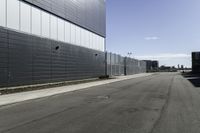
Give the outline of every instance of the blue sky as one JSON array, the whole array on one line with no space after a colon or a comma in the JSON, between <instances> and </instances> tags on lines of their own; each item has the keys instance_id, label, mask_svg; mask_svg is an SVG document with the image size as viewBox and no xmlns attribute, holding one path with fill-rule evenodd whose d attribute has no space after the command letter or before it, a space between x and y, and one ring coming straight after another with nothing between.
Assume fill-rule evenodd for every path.
<instances>
[{"instance_id":1,"label":"blue sky","mask_svg":"<svg viewBox=\"0 0 200 133\"><path fill-rule=\"evenodd\" d=\"M191 51L200 51L200 0L107 0L107 50L113 52L126 56L129 51L133 53L132 57L140 59L156 59L160 61L160 65L172 65L177 66L177 64L182 64L186 66L191 66Z\"/></svg>"}]
</instances>

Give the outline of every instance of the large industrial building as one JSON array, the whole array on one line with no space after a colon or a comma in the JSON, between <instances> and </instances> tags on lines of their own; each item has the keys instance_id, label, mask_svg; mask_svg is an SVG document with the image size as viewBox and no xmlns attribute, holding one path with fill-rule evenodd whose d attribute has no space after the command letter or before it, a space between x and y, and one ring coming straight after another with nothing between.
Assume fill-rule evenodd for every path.
<instances>
[{"instance_id":1,"label":"large industrial building","mask_svg":"<svg viewBox=\"0 0 200 133\"><path fill-rule=\"evenodd\" d=\"M105 75L105 53L104 55L105 47L106 28L105 13L105 0L0 0L0 87L35 84L53 82L80 79L96 77L101 75Z\"/></svg>"},{"instance_id":2,"label":"large industrial building","mask_svg":"<svg viewBox=\"0 0 200 133\"><path fill-rule=\"evenodd\" d=\"M154 72L158 71L159 67L159 61L153 60L144 60L146 63L146 72Z\"/></svg>"},{"instance_id":3,"label":"large industrial building","mask_svg":"<svg viewBox=\"0 0 200 133\"><path fill-rule=\"evenodd\" d=\"M124 57L114 54L105 52L106 24L106 0L0 0L0 87L7 87L27 85L51 83L73 80L78 80L90 78L94 78L103 76L128 75L145 72L146 70L146 63L135 59Z\"/></svg>"},{"instance_id":4,"label":"large industrial building","mask_svg":"<svg viewBox=\"0 0 200 133\"><path fill-rule=\"evenodd\" d=\"M192 72L195 73L200 73L200 52L192 52Z\"/></svg>"}]
</instances>

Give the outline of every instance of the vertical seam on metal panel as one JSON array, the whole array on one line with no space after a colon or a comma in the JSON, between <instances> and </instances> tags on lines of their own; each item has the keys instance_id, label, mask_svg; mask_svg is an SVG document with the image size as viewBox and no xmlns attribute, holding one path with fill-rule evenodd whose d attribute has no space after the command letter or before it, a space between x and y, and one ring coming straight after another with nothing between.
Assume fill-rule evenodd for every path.
<instances>
[{"instance_id":1,"label":"vertical seam on metal panel","mask_svg":"<svg viewBox=\"0 0 200 133\"><path fill-rule=\"evenodd\" d=\"M30 5L30 32L32 35L32 7Z\"/></svg>"},{"instance_id":2,"label":"vertical seam on metal panel","mask_svg":"<svg viewBox=\"0 0 200 133\"><path fill-rule=\"evenodd\" d=\"M22 2L18 1L19 3L18 7L19 5L19 29L21 32L21 3Z\"/></svg>"},{"instance_id":3,"label":"vertical seam on metal panel","mask_svg":"<svg viewBox=\"0 0 200 133\"><path fill-rule=\"evenodd\" d=\"M5 0L5 25L7 28L7 0Z\"/></svg>"},{"instance_id":4,"label":"vertical seam on metal panel","mask_svg":"<svg viewBox=\"0 0 200 133\"><path fill-rule=\"evenodd\" d=\"M40 36L42 36L42 27L43 29L42 24L42 12L39 8L38 10L40 11Z\"/></svg>"}]
</instances>

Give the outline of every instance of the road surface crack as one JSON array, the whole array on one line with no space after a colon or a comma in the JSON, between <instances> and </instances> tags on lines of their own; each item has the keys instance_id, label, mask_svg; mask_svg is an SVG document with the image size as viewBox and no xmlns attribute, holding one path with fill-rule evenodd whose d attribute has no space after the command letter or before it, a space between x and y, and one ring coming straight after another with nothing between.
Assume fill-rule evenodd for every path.
<instances>
[{"instance_id":1,"label":"road surface crack","mask_svg":"<svg viewBox=\"0 0 200 133\"><path fill-rule=\"evenodd\" d=\"M166 110L169 104L169 101L171 93L172 87L175 77L174 75L170 82L170 87L169 85L167 96L166 101L160 112L160 114L158 118L153 125L153 126L149 133L153 133L155 129L160 122L162 118L162 117Z\"/></svg>"},{"instance_id":2,"label":"road surface crack","mask_svg":"<svg viewBox=\"0 0 200 133\"><path fill-rule=\"evenodd\" d=\"M75 108L76 107L69 107L71 108L64 109L60 111L53 113L50 114L36 119L22 123L19 124L15 126L8 129L6 129L2 131L1 132L1 133L5 133L18 128L19 127L20 127L36 122L42 120L51 116L55 116L63 112L68 111L69 111Z\"/></svg>"}]
</instances>

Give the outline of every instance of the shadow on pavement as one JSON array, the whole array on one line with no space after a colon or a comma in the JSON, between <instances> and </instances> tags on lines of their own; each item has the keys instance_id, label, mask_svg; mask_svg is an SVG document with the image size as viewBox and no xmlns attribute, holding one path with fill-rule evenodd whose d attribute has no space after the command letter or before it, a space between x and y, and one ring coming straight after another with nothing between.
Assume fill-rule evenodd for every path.
<instances>
[{"instance_id":1,"label":"shadow on pavement","mask_svg":"<svg viewBox=\"0 0 200 133\"><path fill-rule=\"evenodd\" d=\"M197 74L190 72L186 73L182 73L182 76L192 83L194 87L200 87L200 74Z\"/></svg>"}]
</instances>

